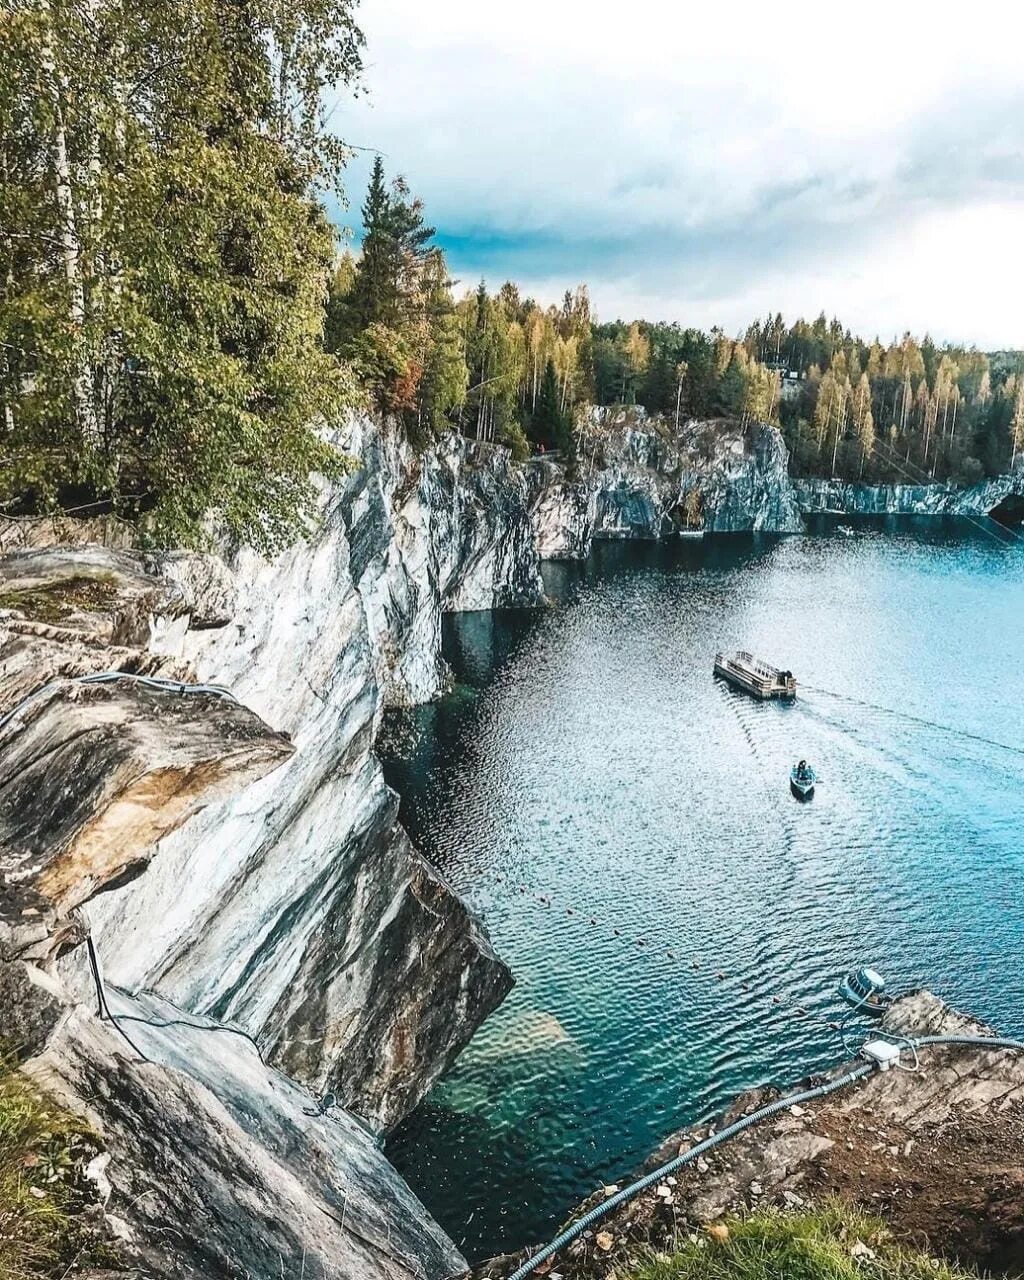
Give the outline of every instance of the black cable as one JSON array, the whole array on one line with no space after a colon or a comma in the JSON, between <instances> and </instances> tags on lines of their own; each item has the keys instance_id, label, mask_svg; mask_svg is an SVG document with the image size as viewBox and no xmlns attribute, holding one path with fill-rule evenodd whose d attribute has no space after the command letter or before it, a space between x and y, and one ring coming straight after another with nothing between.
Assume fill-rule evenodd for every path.
<instances>
[{"instance_id":1,"label":"black cable","mask_svg":"<svg viewBox=\"0 0 1024 1280\"><path fill-rule=\"evenodd\" d=\"M139 1048L119 1024L119 1019L112 1014L107 1003L104 986L99 967L98 959L91 935L86 937L86 946L97 994L98 1014L101 1021L109 1021L112 1025L142 1060L147 1063L151 1061Z\"/></svg>"}]
</instances>

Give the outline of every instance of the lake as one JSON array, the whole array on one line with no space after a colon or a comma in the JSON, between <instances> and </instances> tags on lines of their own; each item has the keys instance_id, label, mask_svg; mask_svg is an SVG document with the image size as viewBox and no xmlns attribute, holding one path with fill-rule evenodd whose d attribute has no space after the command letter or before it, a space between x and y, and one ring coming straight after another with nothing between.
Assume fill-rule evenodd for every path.
<instances>
[{"instance_id":1,"label":"lake","mask_svg":"<svg viewBox=\"0 0 1024 1280\"><path fill-rule=\"evenodd\" d=\"M892 517L843 527L822 519L807 538L727 537L666 543L599 543L586 563L545 566L551 609L463 614L446 619L445 649L456 683L444 700L389 720L384 763L411 837L479 913L518 984L442 1081L388 1142L389 1156L471 1261L547 1238L575 1204L603 1183L621 1182L666 1134L719 1108L742 1088L770 1081L785 1085L844 1056L833 1022L843 1014L835 983L850 966L871 962L895 990L924 985L1012 1034L1024 1034L1024 538L995 526ZM743 647L793 671L802 687L795 705L759 704L711 678L714 652ZM797 757L809 758L823 778L812 801L799 803L788 789L788 770Z\"/></svg>"}]
</instances>

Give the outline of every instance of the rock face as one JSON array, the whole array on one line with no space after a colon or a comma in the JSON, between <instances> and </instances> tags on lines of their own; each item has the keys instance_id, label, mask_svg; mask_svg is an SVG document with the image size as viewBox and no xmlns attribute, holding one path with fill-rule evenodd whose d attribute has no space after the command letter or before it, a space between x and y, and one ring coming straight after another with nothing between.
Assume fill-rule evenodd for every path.
<instances>
[{"instance_id":1,"label":"rock face","mask_svg":"<svg viewBox=\"0 0 1024 1280\"><path fill-rule=\"evenodd\" d=\"M63 1107L84 1116L104 1147L102 1177L106 1222L126 1261L148 1277L171 1280L250 1276L262 1280L282 1275L324 1280L335 1277L444 1280L465 1270L461 1257L384 1158L367 1132L341 1110L319 1115L310 1096L283 1075L263 1065L254 1047L241 1037L152 1000L139 1004L111 995L115 1016L156 1022L118 1021L140 1053L112 1025L79 1006L62 1021L43 1052L28 1065L26 1073Z\"/></svg>"},{"instance_id":2,"label":"rock face","mask_svg":"<svg viewBox=\"0 0 1024 1280\"><path fill-rule=\"evenodd\" d=\"M462 1259L386 1162L373 1135L406 1115L512 984L478 922L405 837L373 747L384 706L431 698L445 686L439 629L444 610L539 604L543 594L523 474L502 450L451 440L418 457L392 433L356 419L339 441L362 465L323 493L323 521L310 539L268 563L244 551L227 566L214 557L113 550L77 542L55 549L27 523L17 526L19 548L0 562L0 1035L18 1037L27 1066L75 1112L87 1112L110 1152L111 1215L148 1275L316 1275L448 1277L463 1268ZM133 1045L97 1014L86 936L105 978L107 997ZM125 675L110 684L81 680L113 669ZM332 1090L326 1119L313 1100ZM198 682L210 690L184 692L180 682Z\"/></svg>"},{"instance_id":3,"label":"rock face","mask_svg":"<svg viewBox=\"0 0 1024 1280\"><path fill-rule=\"evenodd\" d=\"M1020 524L1024 519L1024 469L977 485L961 488L944 485L868 485L813 478L793 480L793 490L800 509L803 513L823 512L857 515L900 514L948 515L968 517L994 516L1010 524Z\"/></svg>"},{"instance_id":4,"label":"rock face","mask_svg":"<svg viewBox=\"0 0 1024 1280\"><path fill-rule=\"evenodd\" d=\"M296 753L282 769L225 804L212 806L162 842L159 859L144 880L105 896L91 912L99 948L111 980L131 990L151 989L184 1009L237 1022L258 1038L269 1060L321 1092L329 1089L376 1128L387 1128L410 1110L511 986L511 977L462 903L408 844L372 747L385 703L423 700L441 689L440 622L443 609L538 602L542 592L522 482L500 450L483 455L454 441L423 457L357 421L344 443L365 465L325 496L324 521L313 539L269 564L246 552L233 565L240 606L227 627L188 634L182 649L202 679L229 686L243 703L290 736Z\"/></svg>"},{"instance_id":5,"label":"rock face","mask_svg":"<svg viewBox=\"0 0 1024 1280\"><path fill-rule=\"evenodd\" d=\"M594 538L657 537L681 532L801 532L804 526L787 476L788 454L777 429L760 423L743 430L737 423L692 421L682 424L678 436L672 424L649 418L639 409L595 410L582 433L577 477L569 479L561 463L535 458L528 466L533 518L538 550L543 559L573 559L585 557Z\"/></svg>"},{"instance_id":6,"label":"rock face","mask_svg":"<svg viewBox=\"0 0 1024 1280\"><path fill-rule=\"evenodd\" d=\"M59 684L0 730L0 873L7 884L30 885L60 914L67 914L102 891L132 879L144 870L160 840L203 806L269 773L291 755L292 747L249 710L232 700L205 693L182 694L147 686L127 678L108 684Z\"/></svg>"}]
</instances>

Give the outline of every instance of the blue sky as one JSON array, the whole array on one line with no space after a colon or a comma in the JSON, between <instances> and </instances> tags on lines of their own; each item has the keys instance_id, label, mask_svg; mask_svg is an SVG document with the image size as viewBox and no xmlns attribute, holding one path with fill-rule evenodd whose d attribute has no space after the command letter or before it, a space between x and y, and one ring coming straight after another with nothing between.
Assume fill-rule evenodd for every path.
<instances>
[{"instance_id":1,"label":"blue sky","mask_svg":"<svg viewBox=\"0 0 1024 1280\"><path fill-rule=\"evenodd\" d=\"M907 328L988 348L1024 345L1024 19L1019 6L980 0L968 7L871 0L850 7L797 0L681 5L649 0L613 5L596 0L519 0L514 4L460 0L363 0L359 17L367 37L366 95L339 103L331 123L348 142L381 150L389 173L401 172L423 200L456 276L469 288L483 275L495 287L508 277L545 303L585 279L601 318L642 316L737 331L756 315L780 309L788 316L835 313L857 330L887 338ZM356 225L368 161L362 153L348 173L351 206L338 220Z\"/></svg>"}]
</instances>

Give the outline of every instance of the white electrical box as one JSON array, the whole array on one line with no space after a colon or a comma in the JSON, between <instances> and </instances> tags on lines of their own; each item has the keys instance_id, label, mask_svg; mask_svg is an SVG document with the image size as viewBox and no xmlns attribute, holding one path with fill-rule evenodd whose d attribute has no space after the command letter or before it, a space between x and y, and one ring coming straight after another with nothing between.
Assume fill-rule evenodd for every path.
<instances>
[{"instance_id":1,"label":"white electrical box","mask_svg":"<svg viewBox=\"0 0 1024 1280\"><path fill-rule=\"evenodd\" d=\"M892 1066L900 1062L900 1050L898 1046L886 1040L877 1039L866 1042L863 1046L861 1052L864 1057L876 1063L881 1071L887 1071Z\"/></svg>"}]
</instances>

